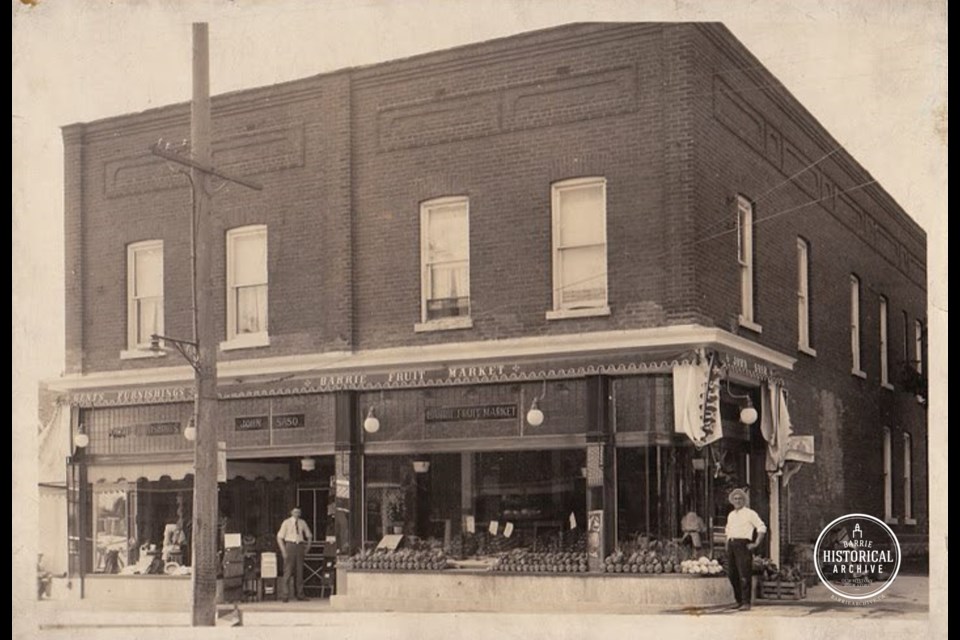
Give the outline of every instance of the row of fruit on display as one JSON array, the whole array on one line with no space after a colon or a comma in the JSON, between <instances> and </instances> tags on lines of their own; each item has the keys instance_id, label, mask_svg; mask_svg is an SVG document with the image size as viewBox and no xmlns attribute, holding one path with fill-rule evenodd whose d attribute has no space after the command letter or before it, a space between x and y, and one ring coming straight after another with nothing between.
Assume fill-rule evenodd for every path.
<instances>
[{"instance_id":1,"label":"row of fruit on display","mask_svg":"<svg viewBox=\"0 0 960 640\"><path fill-rule=\"evenodd\" d=\"M683 559L678 555L674 555L673 550L661 551L651 550L647 551L641 550L633 551L629 555L618 549L604 559L604 572L609 573L668 574L675 573L710 575L718 575L723 573L724 569L718 560L702 556L697 559Z\"/></svg>"},{"instance_id":2,"label":"row of fruit on display","mask_svg":"<svg viewBox=\"0 0 960 640\"><path fill-rule=\"evenodd\" d=\"M410 549L403 549L392 551L382 549L380 550L364 550L352 557L349 562L349 567L354 569L395 570L411 571L422 570L441 570L447 567L447 558L442 549L426 549L422 550Z\"/></svg>"},{"instance_id":3,"label":"row of fruit on display","mask_svg":"<svg viewBox=\"0 0 960 640\"><path fill-rule=\"evenodd\" d=\"M586 552L537 552L517 550L503 556L490 568L494 571L520 573L540 573L544 572L553 573L585 573L588 569Z\"/></svg>"}]
</instances>

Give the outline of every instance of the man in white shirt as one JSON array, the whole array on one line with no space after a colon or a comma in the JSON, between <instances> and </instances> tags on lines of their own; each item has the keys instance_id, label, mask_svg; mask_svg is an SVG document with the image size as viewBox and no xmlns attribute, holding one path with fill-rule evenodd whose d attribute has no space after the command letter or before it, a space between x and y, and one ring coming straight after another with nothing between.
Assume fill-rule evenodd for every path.
<instances>
[{"instance_id":1,"label":"man in white shirt","mask_svg":"<svg viewBox=\"0 0 960 640\"><path fill-rule=\"evenodd\" d=\"M313 536L309 527L305 521L300 518L302 513L300 507L296 507L291 510L291 516L284 520L277 534L277 540L283 560L283 577L281 583L283 587L282 593L284 602L288 601L294 586L293 582L295 577L295 592L297 600L308 600L304 593L303 578L303 569L305 552Z\"/></svg>"},{"instance_id":2,"label":"man in white shirt","mask_svg":"<svg viewBox=\"0 0 960 640\"><path fill-rule=\"evenodd\" d=\"M761 544L767 530L765 525L757 513L746 506L747 494L743 489L737 488L730 492L728 498L734 508L728 515L725 529L728 571L729 578L732 584L737 603L735 609L746 610L751 609L752 588L753 551ZM756 540L753 539L756 531Z\"/></svg>"}]
</instances>

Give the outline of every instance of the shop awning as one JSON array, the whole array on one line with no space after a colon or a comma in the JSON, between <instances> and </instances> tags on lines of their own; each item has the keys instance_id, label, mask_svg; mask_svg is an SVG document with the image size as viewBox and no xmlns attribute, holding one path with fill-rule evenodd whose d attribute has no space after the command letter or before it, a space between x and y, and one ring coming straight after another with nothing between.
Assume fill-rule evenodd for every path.
<instances>
[{"instance_id":1,"label":"shop awning","mask_svg":"<svg viewBox=\"0 0 960 640\"><path fill-rule=\"evenodd\" d=\"M139 480L156 481L165 476L173 480L181 480L194 473L193 463L188 461L181 462L140 462L117 464L104 464L90 465L88 473L89 483L100 483L133 482ZM290 477L289 467L287 463L250 462L246 461L228 461L227 469L228 479L241 478L251 480L262 478L267 480L286 479Z\"/></svg>"},{"instance_id":2,"label":"shop awning","mask_svg":"<svg viewBox=\"0 0 960 640\"><path fill-rule=\"evenodd\" d=\"M156 481L166 476L173 480L182 480L189 474L194 474L193 462L131 462L133 463L91 465L88 469L88 480L92 483L134 482L140 479L151 481Z\"/></svg>"}]
</instances>

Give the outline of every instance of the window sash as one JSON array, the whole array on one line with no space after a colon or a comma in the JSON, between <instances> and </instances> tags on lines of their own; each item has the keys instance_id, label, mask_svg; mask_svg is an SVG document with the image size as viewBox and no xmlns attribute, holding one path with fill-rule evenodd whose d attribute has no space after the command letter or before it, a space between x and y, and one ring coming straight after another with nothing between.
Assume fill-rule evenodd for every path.
<instances>
[{"instance_id":1,"label":"window sash","mask_svg":"<svg viewBox=\"0 0 960 640\"><path fill-rule=\"evenodd\" d=\"M571 310L604 308L608 302L606 218L606 180L602 178L580 178L553 184L552 191L553 259L553 310Z\"/></svg>"},{"instance_id":2,"label":"window sash","mask_svg":"<svg viewBox=\"0 0 960 640\"><path fill-rule=\"evenodd\" d=\"M754 251L753 242L753 205L744 196L738 196L738 211L737 216L738 232L738 262L740 266L741 296L741 316L746 320L752 322L754 318L753 255Z\"/></svg>"},{"instance_id":3,"label":"window sash","mask_svg":"<svg viewBox=\"0 0 960 640\"><path fill-rule=\"evenodd\" d=\"M148 241L128 246L128 291L127 318L128 330L127 349L142 349L151 346L151 335L164 333L163 257L163 241Z\"/></svg>"},{"instance_id":4,"label":"window sash","mask_svg":"<svg viewBox=\"0 0 960 640\"><path fill-rule=\"evenodd\" d=\"M904 457L903 466L904 504L904 515L905 519L912 519L912 437L908 434L904 434L903 445L904 445L903 452Z\"/></svg>"},{"instance_id":5,"label":"window sash","mask_svg":"<svg viewBox=\"0 0 960 640\"><path fill-rule=\"evenodd\" d=\"M922 324L919 320L915 322L914 349L915 350L914 357L914 362L915 370L922 375L923 367L923 353L922 340L923 328Z\"/></svg>"},{"instance_id":6,"label":"window sash","mask_svg":"<svg viewBox=\"0 0 960 640\"><path fill-rule=\"evenodd\" d=\"M235 335L258 333L265 333L267 329L267 315L268 311L267 298L267 285L235 286L235 322L234 331Z\"/></svg>"},{"instance_id":7,"label":"window sash","mask_svg":"<svg viewBox=\"0 0 960 640\"><path fill-rule=\"evenodd\" d=\"M266 334L268 330L268 292L269 288L268 261L268 238L266 225L257 225L227 230L227 339L229 340L241 335L256 334Z\"/></svg>"},{"instance_id":8,"label":"window sash","mask_svg":"<svg viewBox=\"0 0 960 640\"><path fill-rule=\"evenodd\" d=\"M860 347L861 343L860 320L860 280L855 276L851 276L850 280L851 338L851 343L852 365L854 371L861 371L861 360Z\"/></svg>"},{"instance_id":9,"label":"window sash","mask_svg":"<svg viewBox=\"0 0 960 640\"><path fill-rule=\"evenodd\" d=\"M606 245L590 245L560 249L557 254L561 284L558 294L560 309L571 309L591 308L605 305L607 288L606 257Z\"/></svg>"},{"instance_id":10,"label":"window sash","mask_svg":"<svg viewBox=\"0 0 960 640\"><path fill-rule=\"evenodd\" d=\"M888 327L887 300L881 296L880 305L880 370L881 384L889 384L888 355Z\"/></svg>"},{"instance_id":11,"label":"window sash","mask_svg":"<svg viewBox=\"0 0 960 640\"><path fill-rule=\"evenodd\" d=\"M809 256L807 243L799 238L797 246L798 252L798 341L801 347L810 347L809 324Z\"/></svg>"},{"instance_id":12,"label":"window sash","mask_svg":"<svg viewBox=\"0 0 960 640\"><path fill-rule=\"evenodd\" d=\"M891 520L893 516L893 498L892 494L893 490L892 481L892 449L891 432L885 428L883 434L883 489L884 511L885 520Z\"/></svg>"},{"instance_id":13,"label":"window sash","mask_svg":"<svg viewBox=\"0 0 960 640\"><path fill-rule=\"evenodd\" d=\"M470 315L469 234L469 202L467 198L455 197L425 202L421 207L421 320L425 322L450 317L464 317Z\"/></svg>"}]
</instances>

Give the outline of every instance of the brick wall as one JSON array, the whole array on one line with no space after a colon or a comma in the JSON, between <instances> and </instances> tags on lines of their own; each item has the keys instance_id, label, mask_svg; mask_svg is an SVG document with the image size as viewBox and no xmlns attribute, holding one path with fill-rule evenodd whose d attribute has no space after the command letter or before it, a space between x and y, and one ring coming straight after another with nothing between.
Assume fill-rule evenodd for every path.
<instances>
[{"instance_id":1,"label":"brick wall","mask_svg":"<svg viewBox=\"0 0 960 640\"><path fill-rule=\"evenodd\" d=\"M719 326L799 359L787 380L795 432L817 436L817 465L800 472L791 483L791 494L803 497L791 503L791 532L794 540L809 540L834 517L853 510L883 516L882 479L882 426L894 430L894 516L903 516L903 473L902 432L913 433L914 515L926 512L926 413L900 383L897 371L904 361L914 359L914 320L925 321L925 234L874 186L861 187L871 178L854 166L833 139L812 127L810 117L748 53L716 36L723 29L710 26L687 32L698 63L694 107L697 115L696 162L697 290L701 313ZM735 197L740 193L755 202L755 320L763 327L760 334L737 326L740 301ZM810 247L811 344L815 358L798 350L796 238L806 238ZM849 275L853 272L861 278L861 364L867 379L851 375ZM880 387L879 296L888 297L889 372L894 391ZM904 310L907 314L908 348L904 355Z\"/></svg>"},{"instance_id":2,"label":"brick wall","mask_svg":"<svg viewBox=\"0 0 960 640\"><path fill-rule=\"evenodd\" d=\"M925 413L897 381L896 367L903 358L903 310L907 313L912 351L912 322L925 319L925 235L842 149L721 25L591 25L570 26L214 98L214 160L219 166L263 183L262 193L231 185L214 195L217 235L208 249L223 257L225 229L256 222L269 225L270 347L224 353L230 359L655 326L695 322L727 329L799 359L787 378L796 432L816 435L818 462L791 482L790 527L794 541L808 539L831 517L854 509L882 515L881 466L882 426L894 432L894 514L902 514L902 432L914 434L914 513L926 513ZM94 371L182 364L177 358L120 361L126 342L126 245L139 240L164 239L166 334L190 337L189 196L185 181L146 151L159 136L175 141L188 136L188 107L179 105L64 129L66 176L67 370ZM606 177L609 317L551 321L551 183L580 176ZM416 333L420 312L419 206L423 200L456 195L470 197L471 329ZM738 327L739 297L735 198L739 193L755 201L755 301L760 334ZM797 351L796 237L810 242L812 356ZM850 374L849 273L860 276L863 380ZM891 391L879 387L878 295L889 299ZM226 287L221 257L212 278L220 291ZM214 310L223 336L224 296Z\"/></svg>"}]
</instances>

